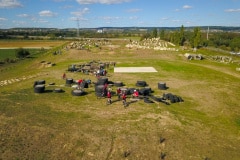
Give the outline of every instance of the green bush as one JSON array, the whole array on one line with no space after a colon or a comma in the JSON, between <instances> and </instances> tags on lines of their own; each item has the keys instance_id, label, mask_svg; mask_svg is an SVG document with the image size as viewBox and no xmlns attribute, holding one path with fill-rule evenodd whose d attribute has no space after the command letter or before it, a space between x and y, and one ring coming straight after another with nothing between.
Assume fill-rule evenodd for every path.
<instances>
[{"instance_id":1,"label":"green bush","mask_svg":"<svg viewBox=\"0 0 240 160\"><path fill-rule=\"evenodd\" d=\"M30 55L30 52L29 51L22 48L18 48L16 51L16 57L19 58L24 58Z\"/></svg>"}]
</instances>

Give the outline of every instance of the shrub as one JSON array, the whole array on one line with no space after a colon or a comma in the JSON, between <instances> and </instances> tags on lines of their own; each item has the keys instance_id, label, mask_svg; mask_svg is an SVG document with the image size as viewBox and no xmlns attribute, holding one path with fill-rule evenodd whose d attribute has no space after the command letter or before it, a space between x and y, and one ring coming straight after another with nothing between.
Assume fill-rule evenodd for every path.
<instances>
[{"instance_id":1,"label":"shrub","mask_svg":"<svg viewBox=\"0 0 240 160\"><path fill-rule=\"evenodd\" d=\"M30 55L29 51L22 48L18 48L16 51L16 57L19 58L24 58Z\"/></svg>"}]
</instances>

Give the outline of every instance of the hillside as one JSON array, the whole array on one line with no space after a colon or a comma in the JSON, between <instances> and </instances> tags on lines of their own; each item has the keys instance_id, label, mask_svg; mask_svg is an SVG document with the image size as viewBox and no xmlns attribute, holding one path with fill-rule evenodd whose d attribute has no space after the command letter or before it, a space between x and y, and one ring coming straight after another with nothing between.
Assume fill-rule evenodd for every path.
<instances>
[{"instance_id":1,"label":"hillside","mask_svg":"<svg viewBox=\"0 0 240 160\"><path fill-rule=\"evenodd\" d=\"M92 43L87 47L73 42L66 44L62 43L35 57L12 64L1 66L0 87L0 147L0 159L58 159L105 160L126 159L133 160L137 159L148 160L160 159L171 160L224 160L228 159L238 160L240 156L240 122L239 99L240 95L239 88L240 72L235 70L239 67L240 57L206 49L201 49L196 51L176 49L155 50L149 47L141 47L129 46L129 40L113 40L92 42L88 40L81 43ZM123 82L123 88L142 88L136 85L136 81L145 81L155 97L161 97L166 93L171 93L182 98L183 102L172 103L168 101L168 105L162 102L146 103L143 99L132 101L129 94L127 99L128 107L123 107L122 102L117 100L117 96L113 95L111 105L106 105L106 98L96 97L94 83L98 81L95 75L79 72L70 72L66 70L73 64L77 66L91 62L91 61L109 63L107 78L112 82ZM67 77L74 80L83 79L89 79L93 82L84 90L86 94L74 97L71 93L73 88L66 84L66 80L61 77L65 71ZM115 67L154 67L158 72L150 73L114 73L113 62L117 63ZM46 81L44 93L35 93L33 86L35 81ZM201 60L190 60L185 57L185 52L193 55L200 54L205 58ZM166 91L158 88L158 82L164 82L167 86ZM158 42L161 46L173 48L175 47L163 42ZM57 87L65 92L59 93L53 92ZM230 57L231 61L223 61L223 57ZM112 86L112 91L116 92L117 86Z\"/></svg>"}]
</instances>

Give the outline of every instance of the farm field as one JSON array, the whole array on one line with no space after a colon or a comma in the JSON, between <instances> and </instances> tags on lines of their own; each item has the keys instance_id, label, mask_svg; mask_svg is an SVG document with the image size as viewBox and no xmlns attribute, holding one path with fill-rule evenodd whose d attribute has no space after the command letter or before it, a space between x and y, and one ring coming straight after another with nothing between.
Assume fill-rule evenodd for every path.
<instances>
[{"instance_id":1,"label":"farm field","mask_svg":"<svg viewBox=\"0 0 240 160\"><path fill-rule=\"evenodd\" d=\"M35 41L29 40L1 40L0 43L0 49L6 49L23 48L43 48L47 49L58 46L64 43L66 41L58 41L42 40L33 40Z\"/></svg>"},{"instance_id":2,"label":"farm field","mask_svg":"<svg viewBox=\"0 0 240 160\"><path fill-rule=\"evenodd\" d=\"M240 156L240 106L239 101L240 93L239 88L240 72L235 71L239 63L222 63L208 59L198 60L187 60L184 54L193 51L189 50L180 51L133 48L126 47L129 41L109 40L108 44L102 42L101 47L89 47L89 49L77 49L67 44L62 48L63 42L58 41L47 44L39 42L30 46L40 48L40 44L54 47L44 53L36 57L13 64L1 66L0 87L0 154L0 159L46 159L113 160L117 159L142 160L238 160ZM86 95L80 96L73 96L71 92L73 88L65 85L66 80L62 79L62 75L65 71L67 78L77 79L89 79L93 82L97 81L95 75L66 71L73 64L83 64L91 61L116 62L116 67L154 67L158 72L140 73L114 73L114 65L109 65L107 79L113 82L119 81L123 82L125 88L140 88L135 85L138 80L144 80L153 91L154 96L161 97L165 92L180 96L184 101L167 105L160 102L146 103L142 100L130 102L130 96L126 99L129 104L126 109L114 94L112 98L113 102L111 105L106 105L106 98L98 98L95 94L94 83L90 84L89 88L85 88ZM34 93L33 84L39 80L46 80L45 93ZM168 88L164 90L158 89L158 82L165 82ZM204 50L200 50L196 52L217 55L222 53ZM65 91L61 93L51 92L58 87ZM51 54L61 47L61 54ZM0 43L0 47L8 47L7 44ZM233 56L234 60L239 62L240 58ZM112 90L116 91L117 87L113 85ZM10 42L8 46L14 46Z\"/></svg>"}]
</instances>

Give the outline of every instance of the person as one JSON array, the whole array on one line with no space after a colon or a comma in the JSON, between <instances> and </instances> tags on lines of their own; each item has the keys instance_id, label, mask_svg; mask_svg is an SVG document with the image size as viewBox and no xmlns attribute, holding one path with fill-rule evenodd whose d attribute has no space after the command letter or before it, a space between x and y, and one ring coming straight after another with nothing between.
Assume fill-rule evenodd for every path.
<instances>
[{"instance_id":1,"label":"person","mask_svg":"<svg viewBox=\"0 0 240 160\"><path fill-rule=\"evenodd\" d=\"M102 96L105 96L107 94L107 90L108 84L106 82L103 87Z\"/></svg>"},{"instance_id":2,"label":"person","mask_svg":"<svg viewBox=\"0 0 240 160\"><path fill-rule=\"evenodd\" d=\"M123 91L122 94L122 101L125 108L127 105L126 99L127 97L125 91Z\"/></svg>"},{"instance_id":3,"label":"person","mask_svg":"<svg viewBox=\"0 0 240 160\"><path fill-rule=\"evenodd\" d=\"M132 97L134 98L138 98L139 96L139 92L136 90L134 90Z\"/></svg>"},{"instance_id":4,"label":"person","mask_svg":"<svg viewBox=\"0 0 240 160\"><path fill-rule=\"evenodd\" d=\"M84 80L80 79L77 81L78 85L78 89L81 89L81 85L83 81Z\"/></svg>"},{"instance_id":5,"label":"person","mask_svg":"<svg viewBox=\"0 0 240 160\"><path fill-rule=\"evenodd\" d=\"M121 88L119 87L116 92L118 97L118 100L120 100L121 94Z\"/></svg>"},{"instance_id":6,"label":"person","mask_svg":"<svg viewBox=\"0 0 240 160\"><path fill-rule=\"evenodd\" d=\"M91 84L91 80L89 79L88 79L85 81L89 84Z\"/></svg>"},{"instance_id":7,"label":"person","mask_svg":"<svg viewBox=\"0 0 240 160\"><path fill-rule=\"evenodd\" d=\"M66 79L66 76L65 71L62 76L63 79Z\"/></svg>"},{"instance_id":8,"label":"person","mask_svg":"<svg viewBox=\"0 0 240 160\"><path fill-rule=\"evenodd\" d=\"M104 92L106 89L107 91L108 83L105 83L103 88Z\"/></svg>"},{"instance_id":9,"label":"person","mask_svg":"<svg viewBox=\"0 0 240 160\"><path fill-rule=\"evenodd\" d=\"M85 88L86 83L85 79L82 79L82 81L80 85L81 85L81 89Z\"/></svg>"},{"instance_id":10,"label":"person","mask_svg":"<svg viewBox=\"0 0 240 160\"><path fill-rule=\"evenodd\" d=\"M96 76L99 77L100 75L100 70L97 70Z\"/></svg>"},{"instance_id":11,"label":"person","mask_svg":"<svg viewBox=\"0 0 240 160\"><path fill-rule=\"evenodd\" d=\"M107 75L107 71L105 69L103 72L103 76L106 76Z\"/></svg>"},{"instance_id":12,"label":"person","mask_svg":"<svg viewBox=\"0 0 240 160\"><path fill-rule=\"evenodd\" d=\"M111 90L109 89L107 93L107 104L111 104Z\"/></svg>"}]
</instances>

